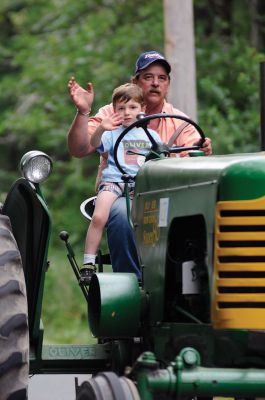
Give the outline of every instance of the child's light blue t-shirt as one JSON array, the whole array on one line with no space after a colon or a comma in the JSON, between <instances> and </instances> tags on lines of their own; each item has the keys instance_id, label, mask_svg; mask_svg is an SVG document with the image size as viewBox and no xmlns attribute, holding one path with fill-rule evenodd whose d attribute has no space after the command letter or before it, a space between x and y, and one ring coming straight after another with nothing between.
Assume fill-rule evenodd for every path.
<instances>
[{"instance_id":1,"label":"child's light blue t-shirt","mask_svg":"<svg viewBox=\"0 0 265 400\"><path fill-rule=\"evenodd\" d=\"M120 164L124 171L131 176L135 176L137 173L140 167L145 161L145 157L137 154L127 154L128 151L132 151L136 153L146 154L150 151L151 143L146 134L143 128L137 128L135 127L125 135L118 147L117 157ZM102 136L101 141L101 145L96 149L100 153L108 152L107 166L103 171L101 181L112 182L122 182L121 176L122 176L114 161L113 154L115 144L118 138L125 128L122 126L112 131L105 131ZM149 129L148 130L156 142L161 144L162 143L158 133L153 130Z\"/></svg>"}]
</instances>

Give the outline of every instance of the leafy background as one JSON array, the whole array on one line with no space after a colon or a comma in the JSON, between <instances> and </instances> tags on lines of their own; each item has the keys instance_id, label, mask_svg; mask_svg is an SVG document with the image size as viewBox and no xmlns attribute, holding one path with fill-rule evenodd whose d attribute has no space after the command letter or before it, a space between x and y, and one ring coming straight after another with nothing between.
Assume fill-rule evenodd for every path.
<instances>
[{"instance_id":1,"label":"leafy background","mask_svg":"<svg viewBox=\"0 0 265 400\"><path fill-rule=\"evenodd\" d=\"M57 237L61 230L68 230L79 263L82 259L83 245L87 224L79 211L80 202L94 194L94 183L98 159L97 155L82 160L71 158L67 149L67 133L76 110L67 95L67 81L72 75L84 86L89 80L94 84L96 95L93 110L109 102L114 87L129 80L133 73L135 60L142 51L154 49L163 52L164 41L163 28L163 2L159 0L142 1L138 0L80 0L76 2L68 0L2 0L0 4L0 85L0 200L4 200L11 183L17 178L19 160L24 153L35 148L48 153L54 161L54 172L43 188L50 210L53 222L53 231L50 255L51 266L46 278L43 315L45 330L45 340L49 342L86 342L90 339L86 318L86 306L67 260L63 245ZM259 68L260 62L265 60L263 46L254 42L252 35L253 25L263 26L265 11L260 7L258 18L254 18L248 0L194 0L198 106L199 123L208 136L212 138L215 154L256 151L260 149L260 127Z\"/></svg>"}]
</instances>

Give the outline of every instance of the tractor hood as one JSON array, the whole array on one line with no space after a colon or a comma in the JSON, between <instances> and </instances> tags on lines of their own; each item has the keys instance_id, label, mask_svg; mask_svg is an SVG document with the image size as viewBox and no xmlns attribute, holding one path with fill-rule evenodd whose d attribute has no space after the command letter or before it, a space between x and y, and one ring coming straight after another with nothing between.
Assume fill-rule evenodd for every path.
<instances>
[{"instance_id":1,"label":"tractor hood","mask_svg":"<svg viewBox=\"0 0 265 400\"><path fill-rule=\"evenodd\" d=\"M156 160L152 160L144 164L137 175L136 184L136 197L146 192L152 192L161 190L164 194L168 192L180 189L189 185L196 185L208 182L218 183L218 197L221 199L229 198L230 200L243 199L248 199L260 197L265 194L265 187L264 183L265 175L265 152L260 153L242 154L219 156L197 157L171 158Z\"/></svg>"}]
</instances>

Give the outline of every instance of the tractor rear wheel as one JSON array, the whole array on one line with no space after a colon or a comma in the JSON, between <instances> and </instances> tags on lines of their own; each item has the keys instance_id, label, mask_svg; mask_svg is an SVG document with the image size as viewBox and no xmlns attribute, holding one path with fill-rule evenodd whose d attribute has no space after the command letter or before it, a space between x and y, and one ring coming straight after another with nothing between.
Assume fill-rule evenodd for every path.
<instances>
[{"instance_id":1,"label":"tractor rear wheel","mask_svg":"<svg viewBox=\"0 0 265 400\"><path fill-rule=\"evenodd\" d=\"M8 217L0 214L0 316L0 386L1 400L23 400L27 399L27 393L29 373L29 346L28 323L28 315L26 289L24 274L20 254L16 242L12 233L11 225Z\"/></svg>"}]
</instances>

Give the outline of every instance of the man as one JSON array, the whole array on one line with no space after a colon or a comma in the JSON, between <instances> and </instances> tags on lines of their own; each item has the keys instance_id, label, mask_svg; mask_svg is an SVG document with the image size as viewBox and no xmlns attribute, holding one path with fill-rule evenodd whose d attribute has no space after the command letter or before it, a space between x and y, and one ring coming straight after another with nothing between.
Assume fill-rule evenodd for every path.
<instances>
[{"instance_id":1,"label":"man","mask_svg":"<svg viewBox=\"0 0 265 400\"><path fill-rule=\"evenodd\" d=\"M172 105L167 103L165 99L169 89L171 66L161 53L154 51L150 51L141 54L136 62L135 76L131 80L142 88L145 102L145 115L165 113L187 116ZM89 117L89 115L94 96L92 83L88 83L87 88L83 89L72 77L68 83L68 89L71 98L77 108L77 113L68 133L68 147L71 155L80 158L88 155L96 151L90 144L90 137L102 120L104 118L113 114L113 108L112 104L102 107L94 117ZM124 198L120 198L113 204L110 215L107 228L108 243L114 272L134 272L140 280L141 277L133 232L127 220L126 203ZM167 143L174 134L174 139L173 143L179 146L189 146L197 144L200 139L200 135L192 125L184 123L182 120L163 118L162 120L154 119L150 121L149 127L157 131L163 142ZM206 155L212 154L211 142L209 138L206 138L202 149ZM106 164L106 159L102 157L99 169L99 177Z\"/></svg>"}]
</instances>

